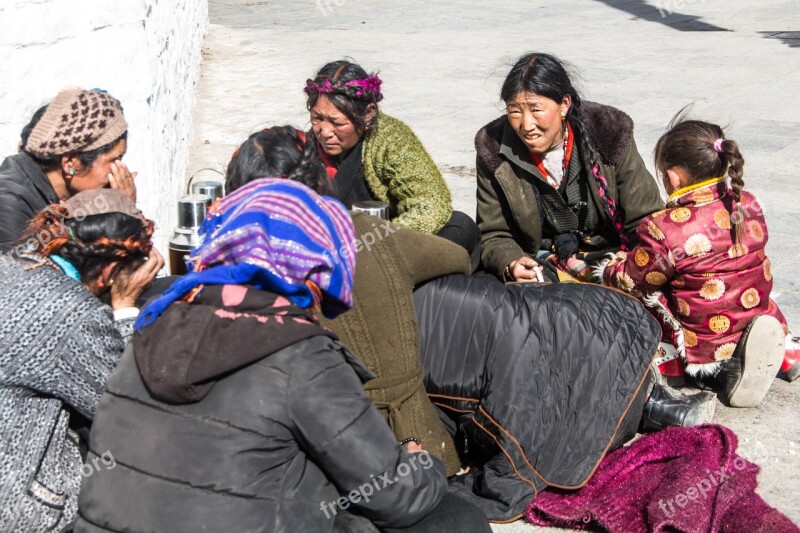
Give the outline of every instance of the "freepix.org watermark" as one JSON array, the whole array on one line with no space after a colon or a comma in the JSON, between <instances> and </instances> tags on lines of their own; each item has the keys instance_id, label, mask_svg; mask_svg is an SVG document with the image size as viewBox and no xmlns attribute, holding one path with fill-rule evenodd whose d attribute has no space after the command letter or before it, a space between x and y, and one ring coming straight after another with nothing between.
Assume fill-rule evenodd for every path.
<instances>
[{"instance_id":1,"label":"freepix.org watermark","mask_svg":"<svg viewBox=\"0 0 800 533\"><path fill-rule=\"evenodd\" d=\"M96 472L100 471L103 466L106 470L113 470L116 466L116 462L110 451L106 451L101 454L93 458L92 461L88 461L82 465L80 470L81 474L84 478L89 477Z\"/></svg>"},{"instance_id":2,"label":"freepix.org watermark","mask_svg":"<svg viewBox=\"0 0 800 533\"><path fill-rule=\"evenodd\" d=\"M332 253L325 251L324 255L332 257L333 261L337 264L340 262L340 258L346 258L350 256L354 256L364 249L369 252L374 244L391 234L396 232L399 229L387 221L380 225L372 224L372 230L364 233L358 238L349 243L347 243L337 250Z\"/></svg>"},{"instance_id":3,"label":"freepix.org watermark","mask_svg":"<svg viewBox=\"0 0 800 533\"><path fill-rule=\"evenodd\" d=\"M728 228L724 228L716 224L712 224L706 227L703 232L710 242L715 240L719 235L726 235L730 234L730 228L749 219L757 217L764 217L765 212L759 201L755 201L751 204L739 204L739 209L727 215L728 219ZM667 270L667 265L673 265L691 255L689 251L683 247L675 247L671 250L672 258L664 257L660 254L657 255L655 260L658 264L661 270Z\"/></svg>"},{"instance_id":4,"label":"freepix.org watermark","mask_svg":"<svg viewBox=\"0 0 800 533\"><path fill-rule=\"evenodd\" d=\"M691 5L705 3L705 0L659 0L656 5L657 8L662 18L665 18L673 14L673 10L678 10Z\"/></svg>"},{"instance_id":5,"label":"freepix.org watermark","mask_svg":"<svg viewBox=\"0 0 800 533\"><path fill-rule=\"evenodd\" d=\"M394 484L402 478L419 469L428 470L434 465L432 457L425 451L410 454L408 462L400 463L393 476L389 471L377 476L370 474L370 480L336 500L331 502L320 501L320 509L328 519L335 517L339 509L344 510L348 509L351 503L369 502L371 497L385 488Z\"/></svg>"},{"instance_id":6,"label":"freepix.org watermark","mask_svg":"<svg viewBox=\"0 0 800 533\"><path fill-rule=\"evenodd\" d=\"M55 238L62 235L55 230L43 229L29 237L26 241L21 243L4 253L0 253L0 263L6 264L11 262L14 257L20 258L29 251L43 248L48 243ZM86 217L107 212L109 208L106 198L102 195L97 195L94 200L83 208L76 209L71 218L80 222L86 218ZM63 227L59 227L57 231L63 231Z\"/></svg>"},{"instance_id":7,"label":"freepix.org watermark","mask_svg":"<svg viewBox=\"0 0 800 533\"><path fill-rule=\"evenodd\" d=\"M341 7L345 4L346 0L317 0L317 7L322 14L326 17L333 12L333 8L331 6Z\"/></svg>"},{"instance_id":8,"label":"freepix.org watermark","mask_svg":"<svg viewBox=\"0 0 800 533\"><path fill-rule=\"evenodd\" d=\"M666 502L662 499L659 500L659 509L663 512L666 517L670 517L676 512L675 505L678 505L682 509L686 507L690 501L696 502L700 499L708 499L708 493L732 477L746 468L748 462L741 457L737 457L733 462L733 469L730 469L726 466L721 467L719 471L706 470L707 477L702 478L695 484L683 492L678 494L673 498L668 499Z\"/></svg>"}]
</instances>

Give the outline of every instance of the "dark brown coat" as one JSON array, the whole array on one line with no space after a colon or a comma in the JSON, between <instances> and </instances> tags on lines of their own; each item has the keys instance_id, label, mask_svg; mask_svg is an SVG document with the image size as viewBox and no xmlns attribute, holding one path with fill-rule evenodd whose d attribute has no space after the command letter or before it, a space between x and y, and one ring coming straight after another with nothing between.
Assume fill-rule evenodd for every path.
<instances>
[{"instance_id":1,"label":"dark brown coat","mask_svg":"<svg viewBox=\"0 0 800 533\"><path fill-rule=\"evenodd\" d=\"M398 439L417 437L431 454L444 460L448 477L457 472L460 466L452 439L446 431L425 391L420 353L419 331L412 299L413 288L422 282L449 274L469 274L471 270L469 259L464 248L442 238L399 227L377 218L357 213L352 216L358 239L353 308L334 320L321 319L321 323L336 332L341 342L355 353L378 378L364 384L367 394L388 422Z\"/></svg>"}]
</instances>

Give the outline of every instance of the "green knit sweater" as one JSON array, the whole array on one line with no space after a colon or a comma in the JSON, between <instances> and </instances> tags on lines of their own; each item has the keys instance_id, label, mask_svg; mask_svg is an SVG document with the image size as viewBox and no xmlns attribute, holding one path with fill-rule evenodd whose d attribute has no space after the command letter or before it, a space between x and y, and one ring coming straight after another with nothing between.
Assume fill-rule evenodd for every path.
<instances>
[{"instance_id":1,"label":"green knit sweater","mask_svg":"<svg viewBox=\"0 0 800 533\"><path fill-rule=\"evenodd\" d=\"M374 198L389 205L391 220L394 224L428 234L435 234L446 224L452 215L450 192L438 168L420 141L409 127L401 121L381 113L378 118L376 127L368 132L364 140L362 156L362 169L368 187Z\"/></svg>"}]
</instances>

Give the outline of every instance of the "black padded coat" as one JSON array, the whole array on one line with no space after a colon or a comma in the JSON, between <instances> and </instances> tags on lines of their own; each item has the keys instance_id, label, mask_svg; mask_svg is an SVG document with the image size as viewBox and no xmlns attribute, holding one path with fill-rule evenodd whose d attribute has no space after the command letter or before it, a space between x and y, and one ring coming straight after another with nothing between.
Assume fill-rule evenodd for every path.
<instances>
[{"instance_id":1,"label":"black padded coat","mask_svg":"<svg viewBox=\"0 0 800 533\"><path fill-rule=\"evenodd\" d=\"M635 434L649 382L648 366L656 350L660 331L653 317L635 300L619 292L588 284L502 284L491 276L451 275L428 283L414 292L421 337L421 353L426 373L425 382L430 398L455 421L457 445L472 465L468 474L453 478L452 487L483 510L491 521L517 519L534 496L546 487L579 488L587 482L605 454Z\"/></svg>"},{"instance_id":2,"label":"black padded coat","mask_svg":"<svg viewBox=\"0 0 800 533\"><path fill-rule=\"evenodd\" d=\"M363 393L362 381L375 377L349 351L332 338L317 336L293 344L220 379L200 402L175 405L153 399L143 383L130 345L108 383L95 419L87 465L104 453L114 456L114 468L101 465L84 479L79 500L80 517L75 532L135 531L144 532L331 532L338 498L355 490L358 508L379 527L412 525L437 506L448 489L440 464L432 468L404 451L377 410Z\"/></svg>"}]
</instances>

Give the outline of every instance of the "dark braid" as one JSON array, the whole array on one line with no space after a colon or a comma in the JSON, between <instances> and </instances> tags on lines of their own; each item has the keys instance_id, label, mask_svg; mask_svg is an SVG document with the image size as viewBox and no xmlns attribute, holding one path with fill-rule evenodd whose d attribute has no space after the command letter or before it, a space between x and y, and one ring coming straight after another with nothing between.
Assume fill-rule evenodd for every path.
<instances>
[{"instance_id":1,"label":"dark braid","mask_svg":"<svg viewBox=\"0 0 800 533\"><path fill-rule=\"evenodd\" d=\"M731 182L732 195L738 203L741 199L741 192L744 187L743 174L744 159L739 149L738 144L734 141L725 139L722 144L723 152L721 156L727 158L728 166L728 172Z\"/></svg>"},{"instance_id":2,"label":"dark braid","mask_svg":"<svg viewBox=\"0 0 800 533\"><path fill-rule=\"evenodd\" d=\"M532 53L522 56L512 68L505 80L501 90L501 98L506 102L512 101L518 94L525 92L538 94L559 103L563 101L565 96L570 96L571 104L566 118L577 133L580 153L584 163L588 165L591 173L597 183L600 195L607 213L619 237L622 249L627 249L629 241L624 228L624 212L622 207L617 204L610 192L608 181L602 173L601 159L592 144L582 117L582 101L570 78L563 63L554 56L542 53Z\"/></svg>"},{"instance_id":3,"label":"dark braid","mask_svg":"<svg viewBox=\"0 0 800 533\"><path fill-rule=\"evenodd\" d=\"M77 270L83 282L87 282L98 277L103 269L110 263L117 263L111 275L112 279L120 271L132 271L139 267L147 258L152 248L152 237L154 226L152 221L143 222L138 218L119 212L104 213L77 218L66 218L66 209L62 206L54 205L47 208L35 216L18 242L24 244L29 252L44 256L58 254L71 263Z\"/></svg>"},{"instance_id":4,"label":"dark braid","mask_svg":"<svg viewBox=\"0 0 800 533\"><path fill-rule=\"evenodd\" d=\"M573 104L568 113L568 119L573 128L577 131L577 140L579 140L580 155L584 161L588 162L591 169L597 162L596 152L592 146L583 121L581 105L580 100L573 99Z\"/></svg>"},{"instance_id":5,"label":"dark braid","mask_svg":"<svg viewBox=\"0 0 800 533\"><path fill-rule=\"evenodd\" d=\"M253 133L234 154L227 168L225 187L228 194L248 183L256 179L266 177L278 177L287 178L302 183L320 194L330 194L330 186L326 171L317 150L316 143L311 135L307 135L291 126L279 126Z\"/></svg>"},{"instance_id":6,"label":"dark braid","mask_svg":"<svg viewBox=\"0 0 800 533\"><path fill-rule=\"evenodd\" d=\"M588 164L592 174L598 186L599 194L605 205L606 211L619 237L622 250L627 250L630 244L628 236L624 228L624 208L616 202L611 193L607 179L602 173L601 160L598 154L592 145L583 120L580 98L576 94L573 98L573 104L568 113L568 119L573 128L577 130L581 156Z\"/></svg>"},{"instance_id":7,"label":"dark braid","mask_svg":"<svg viewBox=\"0 0 800 533\"><path fill-rule=\"evenodd\" d=\"M681 110L671 121L667 131L657 142L655 152L655 162L658 173L664 176L670 168L683 168L691 179L691 184L727 174L730 179L730 187L731 195L736 205L729 208L735 229L735 240L739 244L746 230L743 223L744 216L738 204L741 200L741 192L744 186L743 175L744 159L735 140L724 139L724 132L720 126L702 121L685 119L688 107ZM722 140L719 151L714 144Z\"/></svg>"}]
</instances>

